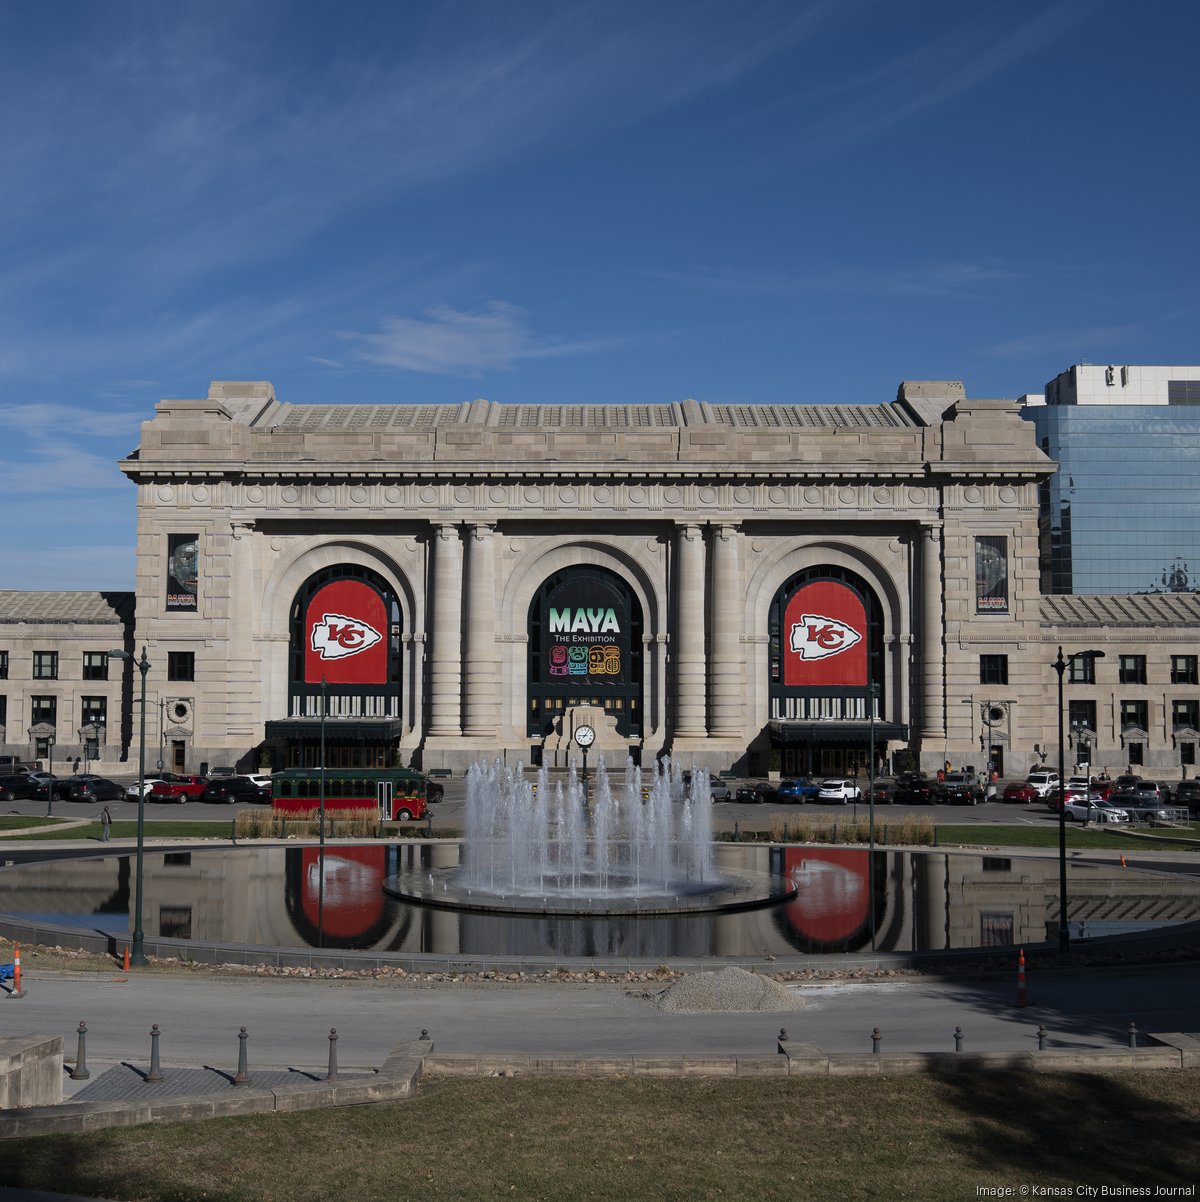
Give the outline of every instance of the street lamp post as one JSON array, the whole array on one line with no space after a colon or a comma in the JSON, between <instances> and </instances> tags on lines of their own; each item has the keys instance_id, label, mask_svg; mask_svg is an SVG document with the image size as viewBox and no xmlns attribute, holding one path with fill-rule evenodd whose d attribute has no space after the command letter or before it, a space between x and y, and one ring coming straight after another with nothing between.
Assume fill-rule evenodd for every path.
<instances>
[{"instance_id":1,"label":"street lamp post","mask_svg":"<svg viewBox=\"0 0 1200 1202\"><path fill-rule=\"evenodd\" d=\"M48 801L47 816L51 818L53 810L53 797L54 787L53 764L53 748L55 740L52 734L47 740L47 772L48 776L47 785L47 797Z\"/></svg>"},{"instance_id":2,"label":"street lamp post","mask_svg":"<svg viewBox=\"0 0 1200 1202\"><path fill-rule=\"evenodd\" d=\"M325 726L328 706L327 683L326 677L322 676L321 683L322 704L320 726L320 770L319 819L320 828L319 839L321 871L322 877L321 884L323 889L325 830L326 777L325 757Z\"/></svg>"},{"instance_id":3,"label":"street lamp post","mask_svg":"<svg viewBox=\"0 0 1200 1202\"><path fill-rule=\"evenodd\" d=\"M1057 657L1052 665L1058 676L1059 810L1059 952L1065 955L1069 950L1069 936L1067 896L1065 787L1066 776L1064 694L1064 675L1067 663L1060 645ZM1104 656L1104 651L1091 650L1076 654L1093 661Z\"/></svg>"},{"instance_id":4,"label":"street lamp post","mask_svg":"<svg viewBox=\"0 0 1200 1202\"><path fill-rule=\"evenodd\" d=\"M146 700L146 682L150 665L144 645L140 659L135 659L132 653L121 650L113 650L108 653L112 657L128 661L139 669L141 678L140 697L139 750L139 778L135 886L135 919L130 960L131 966L144 966L148 963L144 951L143 913L144 848L145 770Z\"/></svg>"},{"instance_id":5,"label":"street lamp post","mask_svg":"<svg viewBox=\"0 0 1200 1202\"><path fill-rule=\"evenodd\" d=\"M868 776L869 824L868 893L869 919L871 947L875 951L876 941L875 891L874 882L875 826L874 821L875 793L875 715L876 701L879 695L879 684L870 683L868 693L869 719L869 753Z\"/></svg>"}]
</instances>

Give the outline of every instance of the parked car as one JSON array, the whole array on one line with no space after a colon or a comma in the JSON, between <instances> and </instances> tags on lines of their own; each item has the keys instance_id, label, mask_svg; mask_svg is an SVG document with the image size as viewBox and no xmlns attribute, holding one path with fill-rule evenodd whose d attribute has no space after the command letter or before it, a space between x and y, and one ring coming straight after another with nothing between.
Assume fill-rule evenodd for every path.
<instances>
[{"instance_id":1,"label":"parked car","mask_svg":"<svg viewBox=\"0 0 1200 1202\"><path fill-rule=\"evenodd\" d=\"M822 802L835 802L841 804L859 800L861 796L860 790L852 780L843 778L834 778L823 781L820 785L817 799Z\"/></svg>"},{"instance_id":2,"label":"parked car","mask_svg":"<svg viewBox=\"0 0 1200 1202\"><path fill-rule=\"evenodd\" d=\"M1138 781L1131 791L1144 800L1156 802L1167 805L1171 799L1169 790L1155 782L1143 779Z\"/></svg>"},{"instance_id":3,"label":"parked car","mask_svg":"<svg viewBox=\"0 0 1200 1202\"><path fill-rule=\"evenodd\" d=\"M732 793L727 783L716 776L709 774L709 785L710 795L713 801L729 801L732 797ZM693 775L689 770L682 773L683 786L685 790L690 789Z\"/></svg>"},{"instance_id":4,"label":"parked car","mask_svg":"<svg viewBox=\"0 0 1200 1202\"><path fill-rule=\"evenodd\" d=\"M1048 771L1030 772L1025 782L1036 791L1039 798L1045 799L1052 793L1058 793L1060 778L1058 772Z\"/></svg>"},{"instance_id":5,"label":"parked car","mask_svg":"<svg viewBox=\"0 0 1200 1202\"><path fill-rule=\"evenodd\" d=\"M1147 791L1136 789L1113 794L1109 802L1126 810L1132 820L1145 822L1160 821L1171 821L1174 817L1173 808L1165 801Z\"/></svg>"},{"instance_id":6,"label":"parked car","mask_svg":"<svg viewBox=\"0 0 1200 1202\"><path fill-rule=\"evenodd\" d=\"M915 776L906 776L898 780L894 796L897 804L934 804L936 782L931 780Z\"/></svg>"},{"instance_id":7,"label":"parked car","mask_svg":"<svg viewBox=\"0 0 1200 1202\"><path fill-rule=\"evenodd\" d=\"M869 801L873 800L875 804L892 804L895 797L896 786L888 781L876 781L872 788L870 785L864 794L865 799Z\"/></svg>"},{"instance_id":8,"label":"parked car","mask_svg":"<svg viewBox=\"0 0 1200 1202\"><path fill-rule=\"evenodd\" d=\"M735 801L746 803L773 803L779 800L779 795L775 785L767 781L751 782L741 786L736 790Z\"/></svg>"},{"instance_id":9,"label":"parked car","mask_svg":"<svg viewBox=\"0 0 1200 1202\"><path fill-rule=\"evenodd\" d=\"M1067 800L1064 811L1067 820L1075 821L1105 823L1127 823L1131 820L1128 811L1112 802L1093 797L1076 800Z\"/></svg>"},{"instance_id":10,"label":"parked car","mask_svg":"<svg viewBox=\"0 0 1200 1202\"><path fill-rule=\"evenodd\" d=\"M1038 795L1035 789L1026 782L1015 782L1006 786L1003 792L1002 801L1009 803L1030 803L1038 800Z\"/></svg>"},{"instance_id":11,"label":"parked car","mask_svg":"<svg viewBox=\"0 0 1200 1202\"><path fill-rule=\"evenodd\" d=\"M195 800L203 802L221 802L229 804L270 802L272 798L270 791L258 786L248 779L243 777L234 776L215 780L209 780Z\"/></svg>"},{"instance_id":12,"label":"parked car","mask_svg":"<svg viewBox=\"0 0 1200 1202\"><path fill-rule=\"evenodd\" d=\"M38 787L37 781L27 773L20 773L0 777L0 801L9 802L18 799L27 799L35 797Z\"/></svg>"},{"instance_id":13,"label":"parked car","mask_svg":"<svg viewBox=\"0 0 1200 1202\"><path fill-rule=\"evenodd\" d=\"M441 802L444 797L444 788L443 784L437 781L427 780L426 785L426 799L427 803L432 803ZM643 789L643 800L646 800L646 791Z\"/></svg>"},{"instance_id":14,"label":"parked car","mask_svg":"<svg viewBox=\"0 0 1200 1202\"><path fill-rule=\"evenodd\" d=\"M942 781L937 783L934 792L936 802L944 804L976 805L985 800L984 790L966 773L949 773Z\"/></svg>"},{"instance_id":15,"label":"parked car","mask_svg":"<svg viewBox=\"0 0 1200 1202\"><path fill-rule=\"evenodd\" d=\"M784 802L804 803L817 800L821 786L808 777L782 780L777 788L777 801Z\"/></svg>"},{"instance_id":16,"label":"parked car","mask_svg":"<svg viewBox=\"0 0 1200 1202\"><path fill-rule=\"evenodd\" d=\"M1114 780L1115 790L1122 792L1131 790L1142 778L1135 774L1121 774Z\"/></svg>"},{"instance_id":17,"label":"parked car","mask_svg":"<svg viewBox=\"0 0 1200 1202\"><path fill-rule=\"evenodd\" d=\"M241 774L241 778L250 781L260 788L270 790L272 787L272 776L268 773L247 773Z\"/></svg>"},{"instance_id":18,"label":"parked car","mask_svg":"<svg viewBox=\"0 0 1200 1202\"><path fill-rule=\"evenodd\" d=\"M148 794L148 800L155 802L185 802L198 799L208 783L207 778L198 776L182 776L170 781L158 781Z\"/></svg>"},{"instance_id":19,"label":"parked car","mask_svg":"<svg viewBox=\"0 0 1200 1202\"><path fill-rule=\"evenodd\" d=\"M1174 790L1173 799L1175 804L1180 807L1186 806L1193 815L1200 814L1200 779L1192 779L1188 780L1181 780Z\"/></svg>"},{"instance_id":20,"label":"parked car","mask_svg":"<svg viewBox=\"0 0 1200 1202\"><path fill-rule=\"evenodd\" d=\"M119 801L124 798L124 788L112 780L92 775L83 777L71 778L69 784L68 800L82 802L98 802Z\"/></svg>"},{"instance_id":21,"label":"parked car","mask_svg":"<svg viewBox=\"0 0 1200 1202\"><path fill-rule=\"evenodd\" d=\"M55 776L45 773L31 774L31 778L35 783L35 790L32 795L33 799L43 800L47 799L47 785L52 782L52 794L55 799L66 800L69 794L71 785L70 778Z\"/></svg>"}]
</instances>

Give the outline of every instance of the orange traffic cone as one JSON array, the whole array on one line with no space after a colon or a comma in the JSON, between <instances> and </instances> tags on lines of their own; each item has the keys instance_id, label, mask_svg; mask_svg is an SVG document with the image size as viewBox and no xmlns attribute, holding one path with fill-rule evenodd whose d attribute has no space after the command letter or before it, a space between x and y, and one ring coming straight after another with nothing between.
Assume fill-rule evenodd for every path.
<instances>
[{"instance_id":1,"label":"orange traffic cone","mask_svg":"<svg viewBox=\"0 0 1200 1202\"><path fill-rule=\"evenodd\" d=\"M12 996L17 997L22 996L21 981L21 963L20 958L19 945L14 943L14 979Z\"/></svg>"},{"instance_id":2,"label":"orange traffic cone","mask_svg":"<svg viewBox=\"0 0 1200 1202\"><path fill-rule=\"evenodd\" d=\"M1120 854L1120 863L1123 868L1127 867L1127 863L1124 854Z\"/></svg>"},{"instance_id":3,"label":"orange traffic cone","mask_svg":"<svg viewBox=\"0 0 1200 1202\"><path fill-rule=\"evenodd\" d=\"M125 946L123 961L123 972L130 972L130 953L128 942Z\"/></svg>"}]
</instances>

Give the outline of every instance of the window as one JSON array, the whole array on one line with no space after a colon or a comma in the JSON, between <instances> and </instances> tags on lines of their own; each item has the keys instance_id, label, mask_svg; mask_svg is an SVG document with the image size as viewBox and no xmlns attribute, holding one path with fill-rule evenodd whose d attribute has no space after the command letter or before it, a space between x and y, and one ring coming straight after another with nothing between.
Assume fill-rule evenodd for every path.
<instances>
[{"instance_id":1,"label":"window","mask_svg":"<svg viewBox=\"0 0 1200 1202\"><path fill-rule=\"evenodd\" d=\"M1146 670L1146 657L1142 655L1121 655L1119 663L1119 684L1143 684L1147 683Z\"/></svg>"},{"instance_id":2,"label":"window","mask_svg":"<svg viewBox=\"0 0 1200 1202\"><path fill-rule=\"evenodd\" d=\"M1149 727L1148 712L1148 701L1122 701L1120 705L1121 725L1122 730L1135 729L1147 731Z\"/></svg>"},{"instance_id":3,"label":"window","mask_svg":"<svg viewBox=\"0 0 1200 1202\"><path fill-rule=\"evenodd\" d=\"M0 694L0 727L6 726L7 722L7 697Z\"/></svg>"},{"instance_id":4,"label":"window","mask_svg":"<svg viewBox=\"0 0 1200 1202\"><path fill-rule=\"evenodd\" d=\"M994 912L982 911L980 917L981 947L1010 946L1014 943L1014 915L1010 912Z\"/></svg>"},{"instance_id":5,"label":"window","mask_svg":"<svg viewBox=\"0 0 1200 1202\"><path fill-rule=\"evenodd\" d=\"M1200 671L1198 671L1198 657L1194 655L1180 655L1171 657L1171 684L1200 684Z\"/></svg>"},{"instance_id":6,"label":"window","mask_svg":"<svg viewBox=\"0 0 1200 1202\"><path fill-rule=\"evenodd\" d=\"M1172 728L1176 730L1185 727L1200 731L1200 700L1177 700L1172 702Z\"/></svg>"},{"instance_id":7,"label":"window","mask_svg":"<svg viewBox=\"0 0 1200 1202\"><path fill-rule=\"evenodd\" d=\"M976 562L976 612L1007 614L1009 609L1007 560L1007 538L1002 536L983 536L975 538Z\"/></svg>"},{"instance_id":8,"label":"window","mask_svg":"<svg viewBox=\"0 0 1200 1202\"><path fill-rule=\"evenodd\" d=\"M58 678L58 653L54 651L34 651L33 656L33 679L45 679L52 680Z\"/></svg>"},{"instance_id":9,"label":"window","mask_svg":"<svg viewBox=\"0 0 1200 1202\"><path fill-rule=\"evenodd\" d=\"M1068 703L1068 717L1069 725L1072 730L1082 730L1097 731L1097 706L1094 700L1073 700Z\"/></svg>"},{"instance_id":10,"label":"window","mask_svg":"<svg viewBox=\"0 0 1200 1202\"><path fill-rule=\"evenodd\" d=\"M1195 766L1196 761L1196 745L1194 742L1186 741L1179 745L1181 765Z\"/></svg>"},{"instance_id":11,"label":"window","mask_svg":"<svg viewBox=\"0 0 1200 1202\"><path fill-rule=\"evenodd\" d=\"M168 680L175 681L193 681L195 677L195 653L190 651L173 651L168 653Z\"/></svg>"},{"instance_id":12,"label":"window","mask_svg":"<svg viewBox=\"0 0 1200 1202\"><path fill-rule=\"evenodd\" d=\"M30 702L30 711L31 725L46 724L56 726L57 698L53 697L31 697Z\"/></svg>"},{"instance_id":13,"label":"window","mask_svg":"<svg viewBox=\"0 0 1200 1202\"><path fill-rule=\"evenodd\" d=\"M108 680L108 654L104 652L83 652L83 665L82 680Z\"/></svg>"},{"instance_id":14,"label":"window","mask_svg":"<svg viewBox=\"0 0 1200 1202\"><path fill-rule=\"evenodd\" d=\"M107 725L107 697L89 697L85 696L81 698L80 708L81 724L100 724Z\"/></svg>"},{"instance_id":15,"label":"window","mask_svg":"<svg viewBox=\"0 0 1200 1202\"><path fill-rule=\"evenodd\" d=\"M1095 662L1095 656L1083 653L1070 656L1068 664L1068 679L1070 683L1091 684L1096 683Z\"/></svg>"},{"instance_id":16,"label":"window","mask_svg":"<svg viewBox=\"0 0 1200 1202\"><path fill-rule=\"evenodd\" d=\"M2 650L0 653L0 679L8 679L8 660L9 654L7 650Z\"/></svg>"},{"instance_id":17,"label":"window","mask_svg":"<svg viewBox=\"0 0 1200 1202\"><path fill-rule=\"evenodd\" d=\"M984 654L979 657L979 680L981 684L1002 685L1008 685L1008 657L1004 654Z\"/></svg>"}]
</instances>

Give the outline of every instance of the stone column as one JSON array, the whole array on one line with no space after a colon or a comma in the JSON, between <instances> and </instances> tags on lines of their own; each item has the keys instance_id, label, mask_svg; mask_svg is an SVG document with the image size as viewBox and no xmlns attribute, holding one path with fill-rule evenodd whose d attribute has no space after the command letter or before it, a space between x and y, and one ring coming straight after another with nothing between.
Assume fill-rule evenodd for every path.
<instances>
[{"instance_id":1,"label":"stone column","mask_svg":"<svg viewBox=\"0 0 1200 1202\"><path fill-rule=\"evenodd\" d=\"M710 732L714 737L733 738L743 734L745 726L745 668L741 641L742 623L738 527L732 524L722 524L716 528L712 542L711 570L712 624L712 657L708 683Z\"/></svg>"},{"instance_id":2,"label":"stone column","mask_svg":"<svg viewBox=\"0 0 1200 1202\"><path fill-rule=\"evenodd\" d=\"M466 694L465 733L469 736L494 740L497 734L498 703L496 693L497 670L495 615L496 602L494 526L479 523L469 526L467 541L467 634L465 675Z\"/></svg>"},{"instance_id":3,"label":"stone column","mask_svg":"<svg viewBox=\"0 0 1200 1202\"><path fill-rule=\"evenodd\" d=\"M676 737L704 738L706 733L705 646L705 601L704 542L701 527L693 524L679 527L676 542L676 561L675 570L677 627L673 638L676 715L674 733Z\"/></svg>"},{"instance_id":4,"label":"stone column","mask_svg":"<svg viewBox=\"0 0 1200 1202\"><path fill-rule=\"evenodd\" d=\"M921 672L922 676L921 739L945 739L944 700L944 592L941 553L941 530L933 526L925 526L922 531L921 558Z\"/></svg>"},{"instance_id":5,"label":"stone column","mask_svg":"<svg viewBox=\"0 0 1200 1202\"><path fill-rule=\"evenodd\" d=\"M445 523L436 527L432 543L433 565L432 630L430 661L430 721L429 736L434 737L461 737L461 669L462 547L457 528Z\"/></svg>"}]
</instances>

